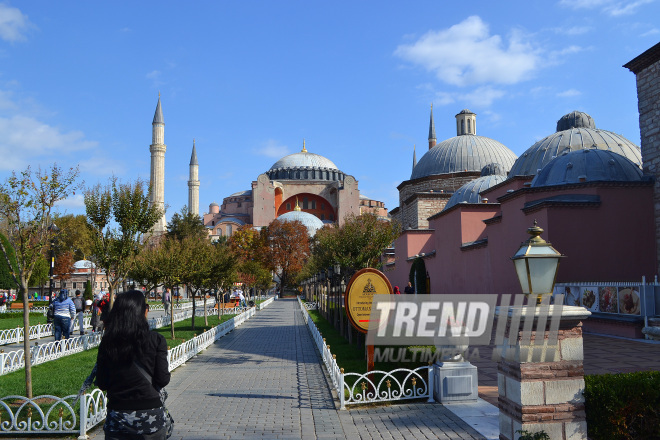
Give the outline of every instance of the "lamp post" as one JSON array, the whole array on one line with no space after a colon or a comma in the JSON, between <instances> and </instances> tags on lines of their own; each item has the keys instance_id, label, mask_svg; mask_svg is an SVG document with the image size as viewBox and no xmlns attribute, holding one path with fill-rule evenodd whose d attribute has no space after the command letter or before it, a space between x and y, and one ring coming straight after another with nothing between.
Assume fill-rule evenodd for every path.
<instances>
[{"instance_id":1,"label":"lamp post","mask_svg":"<svg viewBox=\"0 0 660 440\"><path fill-rule=\"evenodd\" d=\"M540 304L543 295L547 295L552 294L555 282L560 258L564 257L546 241L539 236L544 230L540 228L535 219L534 226L529 228L527 231L531 236L528 240L522 243L521 246L512 258L523 293L528 296L531 295L536 295L536 303Z\"/></svg>"},{"instance_id":2,"label":"lamp post","mask_svg":"<svg viewBox=\"0 0 660 440\"><path fill-rule=\"evenodd\" d=\"M51 223L51 225L47 228L51 235L50 250L50 258L49 281L50 279L49 288L49 306L53 301L54 279L53 281L54 273L55 251L55 243L56 235L60 230L55 223Z\"/></svg>"}]
</instances>

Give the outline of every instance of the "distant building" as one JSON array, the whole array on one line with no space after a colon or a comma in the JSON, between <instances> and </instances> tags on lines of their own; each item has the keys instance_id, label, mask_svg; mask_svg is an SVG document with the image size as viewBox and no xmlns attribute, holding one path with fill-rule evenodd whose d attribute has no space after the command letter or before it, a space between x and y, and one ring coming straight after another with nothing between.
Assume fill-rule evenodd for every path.
<instances>
[{"instance_id":1,"label":"distant building","mask_svg":"<svg viewBox=\"0 0 660 440\"><path fill-rule=\"evenodd\" d=\"M75 290L79 290L84 293L86 282L90 281L94 294L98 293L102 291L107 291L109 287L107 278L104 271L96 267L94 263L88 260L80 260L75 262L66 280L62 280L57 277L54 278L56 292L62 289L69 289L69 296L73 296Z\"/></svg>"}]
</instances>

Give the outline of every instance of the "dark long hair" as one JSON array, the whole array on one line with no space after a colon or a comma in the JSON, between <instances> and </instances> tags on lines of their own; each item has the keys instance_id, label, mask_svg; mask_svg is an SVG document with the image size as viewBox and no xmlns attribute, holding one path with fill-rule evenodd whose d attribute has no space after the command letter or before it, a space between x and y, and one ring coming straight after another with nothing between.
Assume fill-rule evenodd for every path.
<instances>
[{"instance_id":1,"label":"dark long hair","mask_svg":"<svg viewBox=\"0 0 660 440\"><path fill-rule=\"evenodd\" d=\"M145 314L147 306L144 294L136 289L117 295L113 307L108 316L106 329L98 350L114 362L132 362L134 358L142 353L142 346L147 340L150 329Z\"/></svg>"}]
</instances>

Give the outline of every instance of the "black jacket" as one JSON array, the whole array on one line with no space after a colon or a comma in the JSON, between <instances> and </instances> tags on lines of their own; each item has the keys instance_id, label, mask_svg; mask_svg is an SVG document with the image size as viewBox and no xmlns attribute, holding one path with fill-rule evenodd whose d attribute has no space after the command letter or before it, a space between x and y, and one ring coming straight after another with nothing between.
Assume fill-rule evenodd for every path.
<instances>
[{"instance_id":1,"label":"black jacket","mask_svg":"<svg viewBox=\"0 0 660 440\"><path fill-rule=\"evenodd\" d=\"M107 391L108 409L127 410L150 409L162 406L159 394L154 387L159 389L166 386L170 380L170 374L168 370L167 351L167 344L165 338L159 333L151 331L148 338L143 347L143 355L139 359L142 367L152 376L153 386L147 380L134 363L118 365L113 362L99 350L97 358L97 384L101 390Z\"/></svg>"}]
</instances>

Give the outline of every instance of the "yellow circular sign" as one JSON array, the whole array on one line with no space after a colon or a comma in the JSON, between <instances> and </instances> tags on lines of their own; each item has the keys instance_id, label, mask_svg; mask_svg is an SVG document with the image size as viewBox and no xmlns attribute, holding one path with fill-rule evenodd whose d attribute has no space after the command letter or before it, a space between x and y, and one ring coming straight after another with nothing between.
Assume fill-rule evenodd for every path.
<instances>
[{"instance_id":1,"label":"yellow circular sign","mask_svg":"<svg viewBox=\"0 0 660 440\"><path fill-rule=\"evenodd\" d=\"M351 279L345 294L345 308L350 321L355 328L364 333L368 332L373 298L374 294L393 294L391 285L386 276L381 272L375 269L368 268L358 271Z\"/></svg>"}]
</instances>

